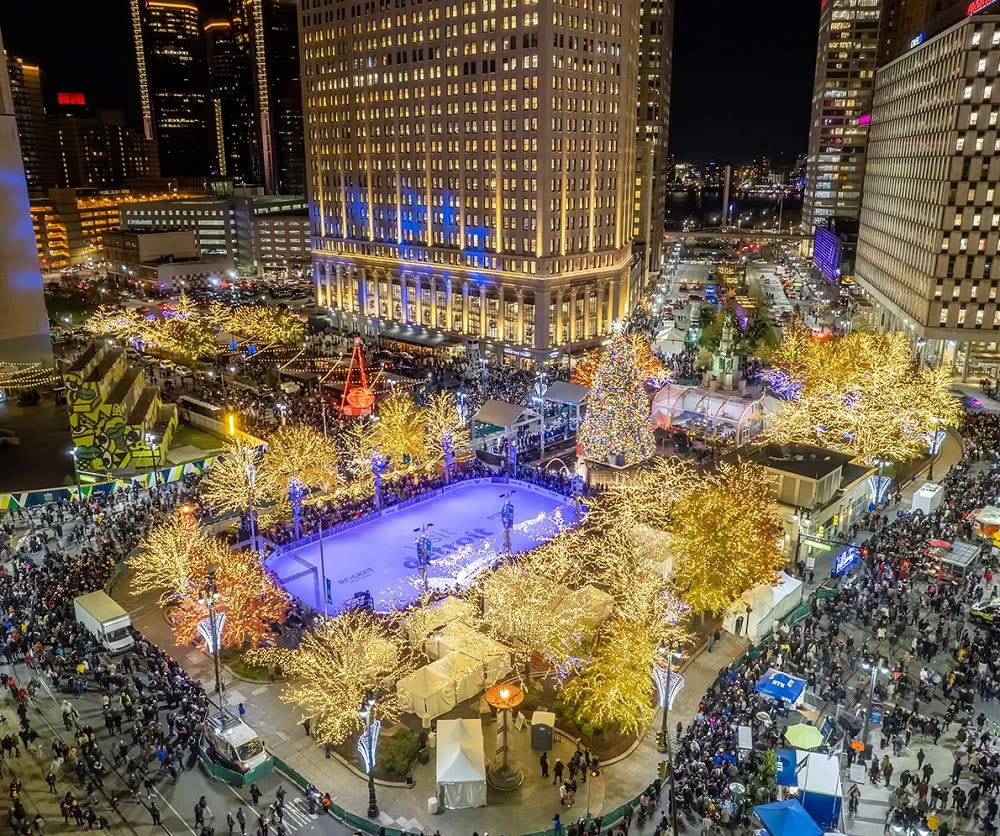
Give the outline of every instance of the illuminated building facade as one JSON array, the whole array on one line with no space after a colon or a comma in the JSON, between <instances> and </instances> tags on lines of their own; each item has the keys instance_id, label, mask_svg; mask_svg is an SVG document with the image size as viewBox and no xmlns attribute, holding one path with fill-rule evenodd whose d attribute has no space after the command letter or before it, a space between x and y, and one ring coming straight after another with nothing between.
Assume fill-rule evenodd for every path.
<instances>
[{"instance_id":1,"label":"illuminated building facade","mask_svg":"<svg viewBox=\"0 0 1000 836\"><path fill-rule=\"evenodd\" d=\"M632 248L640 0L569 0L540 4L535 0L444 0L406 5L400 0L377 13L371 4L349 4L341 0L301 0L301 21L309 194L314 236L313 268L319 302L352 327L418 342L445 339L479 342L480 348L515 358L543 360L598 344L641 291L641 258L637 278Z\"/></svg>"},{"instance_id":2,"label":"illuminated building facade","mask_svg":"<svg viewBox=\"0 0 1000 836\"><path fill-rule=\"evenodd\" d=\"M140 88L140 103L147 138L158 141L160 168L164 176L203 176L211 171L215 148L209 121L208 86L203 35L200 24L198 6L185 0L130 0Z\"/></svg>"},{"instance_id":3,"label":"illuminated building facade","mask_svg":"<svg viewBox=\"0 0 1000 836\"><path fill-rule=\"evenodd\" d=\"M241 40L242 20L238 17L231 20L213 20L204 25L210 85L210 106L212 117L215 158L214 172L242 184L257 184L263 182L258 133L254 129L254 116L252 90L252 70L246 44Z\"/></svg>"},{"instance_id":4,"label":"illuminated building facade","mask_svg":"<svg viewBox=\"0 0 1000 836\"><path fill-rule=\"evenodd\" d=\"M659 273L661 260L666 201L666 184L671 178L668 150L670 98L672 73L674 0L641 0L641 26L639 48L637 119L637 137L635 159L635 192L633 212L633 239L644 260L646 273Z\"/></svg>"},{"instance_id":5,"label":"illuminated building facade","mask_svg":"<svg viewBox=\"0 0 1000 836\"><path fill-rule=\"evenodd\" d=\"M28 191L31 196L42 195L52 183L54 172L51 143L47 127L42 88L40 68L17 57L7 55L7 67Z\"/></svg>"},{"instance_id":6,"label":"illuminated building facade","mask_svg":"<svg viewBox=\"0 0 1000 836\"><path fill-rule=\"evenodd\" d=\"M826 0L821 11L819 38L808 151L806 188L803 197L801 230L811 237L815 225L832 216L857 218L860 209L874 78L878 60L881 0Z\"/></svg>"},{"instance_id":7,"label":"illuminated building facade","mask_svg":"<svg viewBox=\"0 0 1000 836\"><path fill-rule=\"evenodd\" d=\"M856 280L877 304L875 326L904 329L912 337L918 353L927 361L954 363L961 372L983 373L990 364L995 368L1000 330L1000 203L997 199L997 164L1000 150L1000 14L971 16L914 48L879 70L876 80L857 256Z\"/></svg>"}]
</instances>

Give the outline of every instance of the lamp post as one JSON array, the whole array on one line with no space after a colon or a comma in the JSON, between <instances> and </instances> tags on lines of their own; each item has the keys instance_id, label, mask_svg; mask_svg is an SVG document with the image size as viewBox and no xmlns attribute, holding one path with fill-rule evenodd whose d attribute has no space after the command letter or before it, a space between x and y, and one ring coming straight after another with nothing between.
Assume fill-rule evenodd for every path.
<instances>
[{"instance_id":1,"label":"lamp post","mask_svg":"<svg viewBox=\"0 0 1000 836\"><path fill-rule=\"evenodd\" d=\"M488 704L496 710L500 732L499 745L499 763L494 763L488 771L487 779L491 786L501 791L513 791L523 782L523 773L511 760L509 754L508 737L509 713L524 701L524 690L514 683L506 683L493 686L486 691L485 698Z\"/></svg>"},{"instance_id":2,"label":"lamp post","mask_svg":"<svg viewBox=\"0 0 1000 836\"><path fill-rule=\"evenodd\" d=\"M933 471L936 460L946 436L946 432L939 429L941 419L935 416L931 418L934 428L928 435L930 459L930 463L928 473L928 481L934 481Z\"/></svg>"},{"instance_id":3,"label":"lamp post","mask_svg":"<svg viewBox=\"0 0 1000 836\"><path fill-rule=\"evenodd\" d=\"M301 512L304 499L307 493L306 487L298 477L292 476L289 480L289 498L293 512L294 535L296 540L301 539Z\"/></svg>"},{"instance_id":4,"label":"lamp post","mask_svg":"<svg viewBox=\"0 0 1000 836\"><path fill-rule=\"evenodd\" d=\"M358 741L358 750L368 777L369 800L367 812L367 817L373 819L379 816L374 779L374 770L380 725L380 721L372 721L373 711L377 701L374 692L368 690L361 705L360 714L365 723L365 729Z\"/></svg>"},{"instance_id":5,"label":"lamp post","mask_svg":"<svg viewBox=\"0 0 1000 836\"><path fill-rule=\"evenodd\" d=\"M69 451L69 453L73 460L74 464L74 477L76 486L79 493L81 487L78 464L79 447L74 445Z\"/></svg>"},{"instance_id":6,"label":"lamp post","mask_svg":"<svg viewBox=\"0 0 1000 836\"><path fill-rule=\"evenodd\" d=\"M418 570L425 596L429 592L428 571L431 558L432 544L430 539L427 535L427 529L433 527L434 523L426 523L412 530L418 535L415 542L417 552Z\"/></svg>"},{"instance_id":7,"label":"lamp post","mask_svg":"<svg viewBox=\"0 0 1000 836\"><path fill-rule=\"evenodd\" d=\"M513 525L514 513L514 507L510 498L516 492L512 490L500 495L501 499L505 500L500 513L502 526L505 551L507 556L510 557L512 553L511 536L511 530Z\"/></svg>"},{"instance_id":8,"label":"lamp post","mask_svg":"<svg viewBox=\"0 0 1000 836\"><path fill-rule=\"evenodd\" d=\"M388 460L380 450L376 450L371 454L370 463L375 482L375 501L377 510L382 510L383 505L382 482L382 476L388 466Z\"/></svg>"},{"instance_id":9,"label":"lamp post","mask_svg":"<svg viewBox=\"0 0 1000 836\"><path fill-rule=\"evenodd\" d=\"M215 676L215 689L219 696L219 702L220 712L224 704L224 687L221 674L220 651L221 638L219 625L216 612L219 595L216 584L216 568L214 564L209 564L206 568L206 580L198 600L201 605L206 607L208 611L209 631L209 642L214 660Z\"/></svg>"},{"instance_id":10,"label":"lamp post","mask_svg":"<svg viewBox=\"0 0 1000 836\"><path fill-rule=\"evenodd\" d=\"M662 715L661 724L660 741L662 748L658 745L659 749L667 755L667 764L669 784L672 831L675 836L678 832L677 825L674 768L672 757L671 737L669 731L669 710L672 699L672 687L674 675L672 670L674 649L672 644L661 643L660 648L661 655L665 653L667 661L665 672L660 667L654 667L654 675L660 699Z\"/></svg>"}]
</instances>

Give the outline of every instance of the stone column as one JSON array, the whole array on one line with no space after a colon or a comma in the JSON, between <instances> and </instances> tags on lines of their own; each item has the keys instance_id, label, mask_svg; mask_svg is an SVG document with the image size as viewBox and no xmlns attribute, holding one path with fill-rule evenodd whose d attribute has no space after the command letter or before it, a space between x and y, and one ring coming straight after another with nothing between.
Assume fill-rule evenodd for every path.
<instances>
[{"instance_id":1,"label":"stone column","mask_svg":"<svg viewBox=\"0 0 1000 836\"><path fill-rule=\"evenodd\" d=\"M523 288L518 288L516 296L517 311L516 328L516 342L521 345L525 345L525 327L524 304L524 292ZM537 303L537 294L536 296L536 305Z\"/></svg>"},{"instance_id":2,"label":"stone column","mask_svg":"<svg viewBox=\"0 0 1000 836\"><path fill-rule=\"evenodd\" d=\"M497 288L497 300L498 304L497 323L497 339L500 341L505 341L505 313L504 309L505 297L505 285L499 284Z\"/></svg>"},{"instance_id":3,"label":"stone column","mask_svg":"<svg viewBox=\"0 0 1000 836\"><path fill-rule=\"evenodd\" d=\"M463 281L461 286L462 298L462 329L464 333L469 334L469 286L467 281Z\"/></svg>"},{"instance_id":4,"label":"stone column","mask_svg":"<svg viewBox=\"0 0 1000 836\"><path fill-rule=\"evenodd\" d=\"M401 322L408 324L409 322L408 301L409 297L408 278L405 272L400 271L400 291L401 313Z\"/></svg>"}]
</instances>

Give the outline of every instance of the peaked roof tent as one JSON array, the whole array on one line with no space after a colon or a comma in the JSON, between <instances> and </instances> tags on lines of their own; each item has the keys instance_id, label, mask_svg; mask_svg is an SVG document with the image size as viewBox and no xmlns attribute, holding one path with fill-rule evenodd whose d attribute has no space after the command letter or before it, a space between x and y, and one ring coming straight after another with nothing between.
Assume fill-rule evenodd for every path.
<instances>
[{"instance_id":1,"label":"peaked roof tent","mask_svg":"<svg viewBox=\"0 0 1000 836\"><path fill-rule=\"evenodd\" d=\"M475 415L473 420L502 428L508 431L515 428L541 419L541 415L528 407L512 404L502 401L490 399L485 402Z\"/></svg>"},{"instance_id":2,"label":"peaked roof tent","mask_svg":"<svg viewBox=\"0 0 1000 836\"><path fill-rule=\"evenodd\" d=\"M591 391L588 387L564 381L555 381L546 388L542 399L555 403L578 406L587 400Z\"/></svg>"}]
</instances>

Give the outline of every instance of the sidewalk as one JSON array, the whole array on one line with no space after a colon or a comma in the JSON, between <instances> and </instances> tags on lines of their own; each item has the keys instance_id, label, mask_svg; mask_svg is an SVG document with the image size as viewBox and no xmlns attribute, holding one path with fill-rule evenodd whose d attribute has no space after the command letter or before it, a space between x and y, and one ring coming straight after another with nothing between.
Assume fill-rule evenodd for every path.
<instances>
[{"instance_id":1,"label":"sidewalk","mask_svg":"<svg viewBox=\"0 0 1000 836\"><path fill-rule=\"evenodd\" d=\"M416 766L413 788L377 786L380 825L407 831L441 832L447 836L483 831L500 834L525 833L550 829L553 816L559 812L566 823L586 815L589 791L590 812L596 816L610 812L638 795L657 775L657 764L666 757L657 751L654 740L660 727L660 713L632 753L616 763L601 767L601 776L578 786L576 806L571 811L561 806L552 780L539 777L538 754L530 750L530 730L512 731L512 752L525 774L523 785L508 794L489 788L487 808L443 812L434 817L427 813L427 800L436 795L435 765L433 753L429 764ZM246 683L226 674L226 699L232 705L242 702L246 708L246 721L260 734L270 752L294 768L323 791L329 791L335 803L362 816L368 805L367 782L333 758L325 758L322 748L304 733L297 710L279 700L280 684ZM213 687L214 671L210 657L189 647L178 647L153 595L135 599L128 594L127 579L119 579L112 593L132 614L134 625L182 665L190 675ZM702 697L722 667L745 651L746 641L725 633L712 652L697 652L682 670L684 683L669 714L671 728L680 720L686 724L693 718ZM557 756L566 762L573 751L570 742L560 740L549 756L552 764ZM495 723L484 721L484 740L495 737Z\"/></svg>"}]
</instances>

